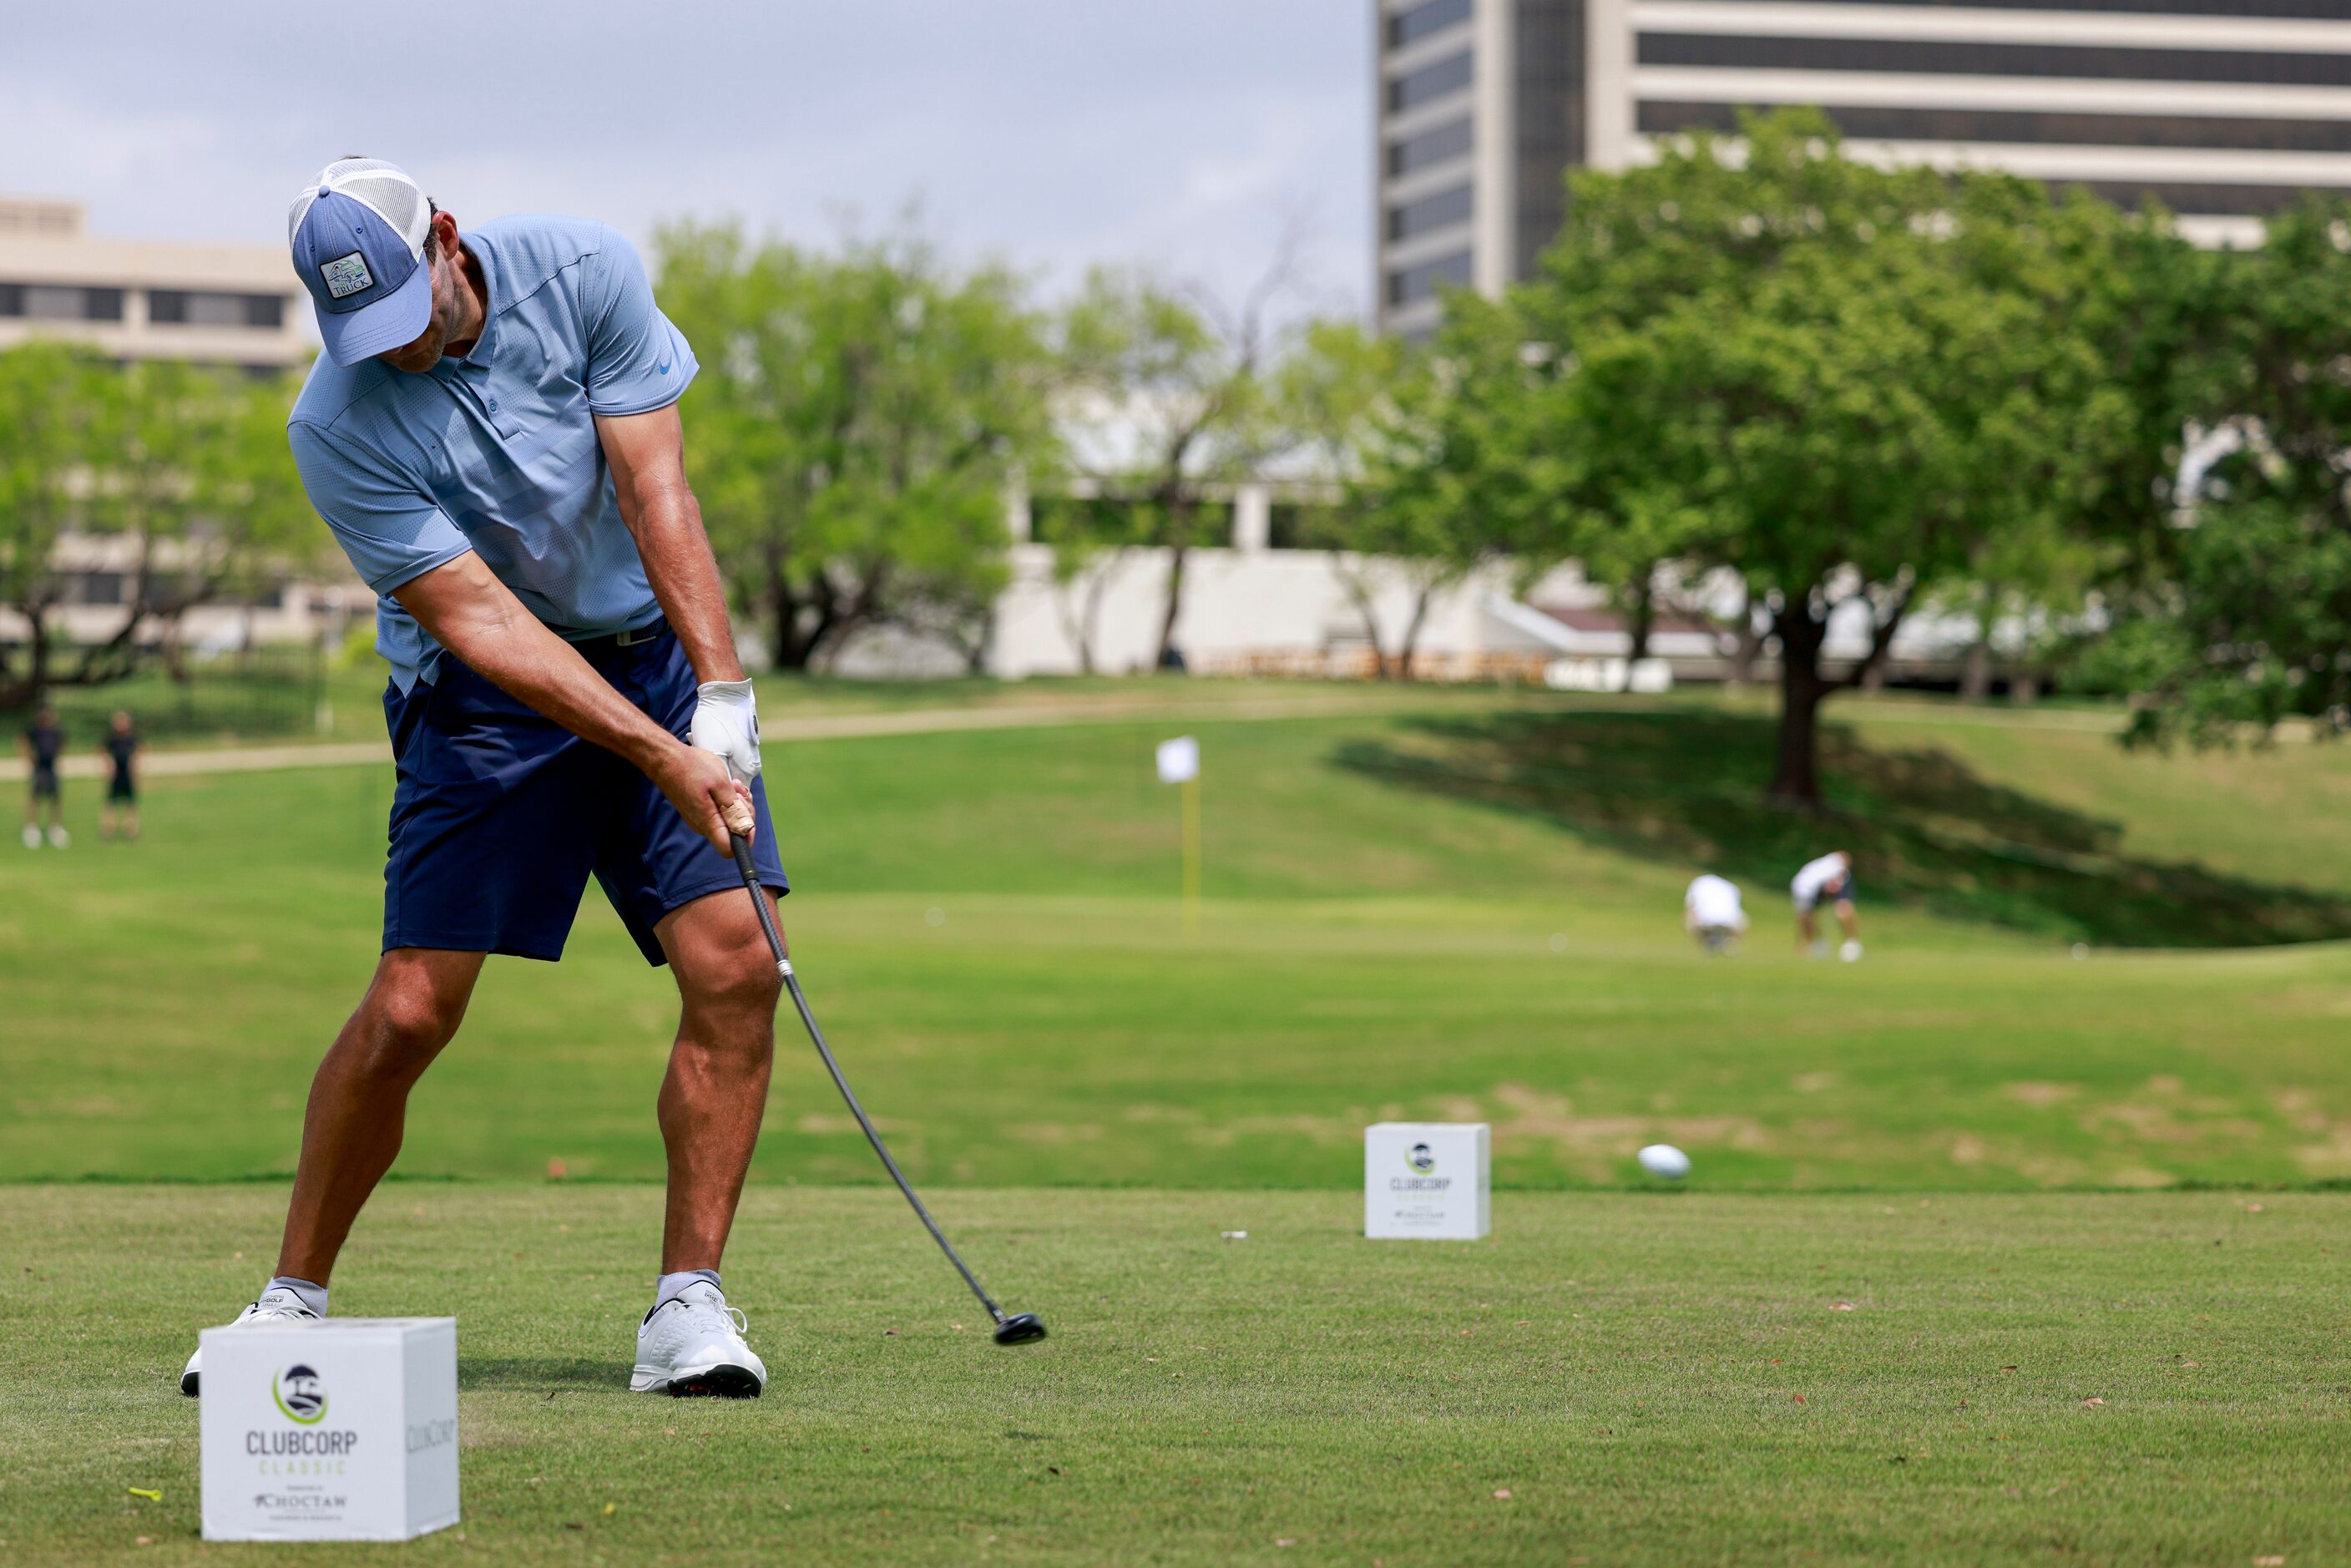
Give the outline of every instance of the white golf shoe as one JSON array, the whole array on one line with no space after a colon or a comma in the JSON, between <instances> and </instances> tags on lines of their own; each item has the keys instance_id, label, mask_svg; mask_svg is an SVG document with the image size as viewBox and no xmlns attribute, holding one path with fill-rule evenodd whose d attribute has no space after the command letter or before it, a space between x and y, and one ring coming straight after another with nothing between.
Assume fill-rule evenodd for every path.
<instances>
[{"instance_id":1,"label":"white golf shoe","mask_svg":"<svg viewBox=\"0 0 2351 1568\"><path fill-rule=\"evenodd\" d=\"M265 1291L257 1301L247 1305L229 1326L233 1328L266 1321L293 1319L316 1320L319 1314L310 1311L292 1291L280 1288ZM187 1396L199 1397L201 1347L188 1358L180 1384L181 1392Z\"/></svg>"},{"instance_id":2,"label":"white golf shoe","mask_svg":"<svg viewBox=\"0 0 2351 1568\"><path fill-rule=\"evenodd\" d=\"M631 1390L684 1396L758 1398L768 1379L764 1364L744 1341L747 1322L741 1311L729 1307L720 1288L705 1281L697 1281L656 1306L641 1323Z\"/></svg>"},{"instance_id":3,"label":"white golf shoe","mask_svg":"<svg viewBox=\"0 0 2351 1568\"><path fill-rule=\"evenodd\" d=\"M28 823L24 826L21 831L20 840L26 850L37 850L41 847L43 841L41 831L37 825Z\"/></svg>"},{"instance_id":4,"label":"white golf shoe","mask_svg":"<svg viewBox=\"0 0 2351 1568\"><path fill-rule=\"evenodd\" d=\"M68 847L70 841L70 835L61 824L53 824L48 831L48 843L52 848L60 849Z\"/></svg>"}]
</instances>

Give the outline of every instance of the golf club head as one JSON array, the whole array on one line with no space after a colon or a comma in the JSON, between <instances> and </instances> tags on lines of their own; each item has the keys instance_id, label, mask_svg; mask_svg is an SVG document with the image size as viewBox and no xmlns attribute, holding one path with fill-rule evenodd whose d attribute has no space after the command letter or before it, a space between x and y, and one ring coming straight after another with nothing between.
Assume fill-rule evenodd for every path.
<instances>
[{"instance_id":1,"label":"golf club head","mask_svg":"<svg viewBox=\"0 0 2351 1568\"><path fill-rule=\"evenodd\" d=\"M997 1327L992 1337L998 1345L1013 1345L1040 1340L1047 1336L1047 1329L1039 1318L1031 1313L1020 1313L1005 1318Z\"/></svg>"}]
</instances>

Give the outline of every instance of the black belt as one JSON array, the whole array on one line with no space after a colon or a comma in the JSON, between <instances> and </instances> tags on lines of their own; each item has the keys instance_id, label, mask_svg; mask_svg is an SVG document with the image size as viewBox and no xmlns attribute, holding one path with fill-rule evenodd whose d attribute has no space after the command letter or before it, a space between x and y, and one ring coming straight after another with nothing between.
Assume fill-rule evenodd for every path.
<instances>
[{"instance_id":1,"label":"black belt","mask_svg":"<svg viewBox=\"0 0 2351 1568\"><path fill-rule=\"evenodd\" d=\"M657 617L645 626L619 632L571 641L571 645L586 658L594 659L654 641L670 631L665 617Z\"/></svg>"}]
</instances>

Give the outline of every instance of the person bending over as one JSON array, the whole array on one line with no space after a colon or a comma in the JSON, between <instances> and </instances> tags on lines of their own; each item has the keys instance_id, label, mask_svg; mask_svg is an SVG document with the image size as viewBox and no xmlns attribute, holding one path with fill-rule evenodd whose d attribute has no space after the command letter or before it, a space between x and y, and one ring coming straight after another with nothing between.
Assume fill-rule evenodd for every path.
<instances>
[{"instance_id":1,"label":"person bending over","mask_svg":"<svg viewBox=\"0 0 2351 1568\"><path fill-rule=\"evenodd\" d=\"M1857 960L1862 953L1855 905L1855 887L1850 854L1837 850L1804 864L1791 883L1801 948L1813 956L1826 956L1826 944L1819 935L1816 910L1823 901L1830 904L1844 936L1839 954L1847 962Z\"/></svg>"},{"instance_id":2,"label":"person bending over","mask_svg":"<svg viewBox=\"0 0 2351 1568\"><path fill-rule=\"evenodd\" d=\"M1738 886L1719 874L1708 873L1698 876L1685 892L1684 927L1708 954L1719 956L1732 950L1749 925Z\"/></svg>"}]
</instances>

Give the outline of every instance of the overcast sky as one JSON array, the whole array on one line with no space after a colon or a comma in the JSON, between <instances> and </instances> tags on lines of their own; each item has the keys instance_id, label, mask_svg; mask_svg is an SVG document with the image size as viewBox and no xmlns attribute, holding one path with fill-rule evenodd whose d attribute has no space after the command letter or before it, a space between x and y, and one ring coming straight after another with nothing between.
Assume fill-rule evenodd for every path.
<instances>
[{"instance_id":1,"label":"overcast sky","mask_svg":"<svg viewBox=\"0 0 2351 1568\"><path fill-rule=\"evenodd\" d=\"M1259 271L1286 222L1309 235L1300 267L1317 309L1362 311L1369 298L1370 81L1368 0L576 0L561 5L412 0L384 5L84 2L12 7L0 56L0 193L81 198L100 234L282 243L285 205L308 175L330 157L357 152L402 162L463 223L528 209L600 216L641 240L664 217L733 214L799 240L823 240L852 213L866 229L886 226L911 203L929 233L963 255L1001 255L1061 286L1093 261L1144 261L1233 294Z\"/></svg>"}]
</instances>

